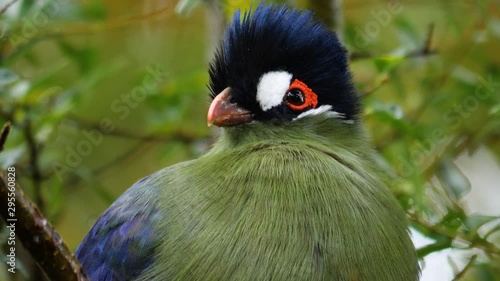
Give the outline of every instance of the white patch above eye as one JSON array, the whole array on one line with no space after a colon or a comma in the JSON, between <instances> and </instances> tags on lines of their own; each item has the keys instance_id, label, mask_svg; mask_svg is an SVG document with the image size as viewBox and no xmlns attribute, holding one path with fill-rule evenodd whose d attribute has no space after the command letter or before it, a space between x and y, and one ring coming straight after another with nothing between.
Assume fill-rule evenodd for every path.
<instances>
[{"instance_id":1,"label":"white patch above eye","mask_svg":"<svg viewBox=\"0 0 500 281\"><path fill-rule=\"evenodd\" d=\"M285 71L274 71L272 72L268 72L262 75L257 86L257 93L256 98L260 105L263 111L265 111L269 109L282 103L284 95L290 86L291 80L293 76L289 73Z\"/></svg>"}]
</instances>

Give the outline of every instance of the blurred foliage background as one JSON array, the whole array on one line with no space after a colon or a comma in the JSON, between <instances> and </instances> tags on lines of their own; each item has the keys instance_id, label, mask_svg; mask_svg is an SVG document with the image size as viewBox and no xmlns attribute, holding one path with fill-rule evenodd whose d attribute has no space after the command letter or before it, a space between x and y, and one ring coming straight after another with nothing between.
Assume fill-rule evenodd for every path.
<instances>
[{"instance_id":1,"label":"blurred foliage background","mask_svg":"<svg viewBox=\"0 0 500 281\"><path fill-rule=\"evenodd\" d=\"M208 62L227 22L235 10L258 5L258 1L232 0L102 0L0 0L0 126L8 120L14 125L5 150L0 155L0 168L16 166L18 183L36 203L72 249L76 247L101 213L123 192L137 180L165 166L196 157L207 151L216 132L206 127ZM463 198L475 187L456 163L457 159L481 151L492 159L498 172L500 153L500 2L496 0L391 0L291 0L286 2L294 7L315 9L318 17L338 32L351 54L351 67L364 104L366 125L380 154L380 163L393 179L392 189L407 212L414 230L431 241L417 250L421 258L451 247L464 254L448 263L457 280L500 280L500 209L487 213L471 212ZM16 275L6 273L4 254L0 258L0 280L42 280L41 275L26 253L20 252ZM495 196L500 205L500 193L484 192L484 198ZM4 251L7 234L2 231L0 238ZM498 181L490 180L489 184L498 189Z\"/></svg>"}]
</instances>

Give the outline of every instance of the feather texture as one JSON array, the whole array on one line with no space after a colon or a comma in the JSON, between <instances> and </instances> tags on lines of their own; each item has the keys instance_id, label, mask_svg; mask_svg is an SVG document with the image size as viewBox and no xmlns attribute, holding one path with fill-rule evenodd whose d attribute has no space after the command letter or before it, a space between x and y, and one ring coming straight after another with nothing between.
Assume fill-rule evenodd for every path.
<instances>
[{"instance_id":1,"label":"feather texture","mask_svg":"<svg viewBox=\"0 0 500 281\"><path fill-rule=\"evenodd\" d=\"M162 170L137 183L102 215L79 247L77 255L92 280L271 280L414 281L419 279L419 267L414 247L409 237L405 213L387 187L374 160L375 153L369 146L360 122L348 122L341 118L329 118L333 115L357 121L358 101L348 68L345 51L332 31L313 21L311 13L275 6L260 5L252 15L246 13L241 20L238 12L210 68L212 96L230 86L233 102L253 112L256 122L226 128L210 152L196 160L181 163ZM256 95L259 78L266 72L283 70L306 84L317 94L320 107L312 114L273 112L276 107L265 112L260 108Z\"/></svg>"},{"instance_id":2,"label":"feather texture","mask_svg":"<svg viewBox=\"0 0 500 281\"><path fill-rule=\"evenodd\" d=\"M255 124L225 129L224 135L211 152L168 175L162 180L167 188L161 188L159 212L172 215L158 223L158 233L170 233L161 239L153 266L141 276L141 280L332 280L409 281L418 279L419 269L414 248L408 234L405 214L380 177L373 158L373 151L368 148L361 128L322 116L318 116L280 124Z\"/></svg>"},{"instance_id":3,"label":"feather texture","mask_svg":"<svg viewBox=\"0 0 500 281\"><path fill-rule=\"evenodd\" d=\"M147 268L153 263L154 248L159 238L153 227L158 222L159 218L155 200L155 188L148 183L148 178L144 178L133 186L108 208L100 217L84 239L75 253L91 280L102 281L127 280L134 280Z\"/></svg>"},{"instance_id":4,"label":"feather texture","mask_svg":"<svg viewBox=\"0 0 500 281\"><path fill-rule=\"evenodd\" d=\"M291 120L298 115L285 107L275 108L278 112L262 110L256 98L258 80L263 74L272 71L285 71L293 75L292 80L298 79L308 85L318 96L319 105L331 105L333 111L344 114L347 119L355 119L359 111L358 98L348 69L347 52L340 43L335 33L320 23L314 20L311 12L292 9L285 6L266 5L262 4L252 13L245 13L242 19L239 11L235 14L232 22L227 28L223 42L217 51L210 67L210 86L212 99L229 85L232 89L232 94L234 101L254 113L256 120L266 120L278 117Z\"/></svg>"}]
</instances>

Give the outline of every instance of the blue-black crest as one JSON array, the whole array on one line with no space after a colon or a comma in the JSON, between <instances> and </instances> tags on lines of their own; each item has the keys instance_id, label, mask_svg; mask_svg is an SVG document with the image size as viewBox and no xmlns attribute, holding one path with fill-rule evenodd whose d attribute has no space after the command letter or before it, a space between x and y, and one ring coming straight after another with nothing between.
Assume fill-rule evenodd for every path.
<instances>
[{"instance_id":1,"label":"blue-black crest","mask_svg":"<svg viewBox=\"0 0 500 281\"><path fill-rule=\"evenodd\" d=\"M293 79L298 79L303 82L317 94L318 100L318 106L325 105L330 105L333 111L344 114L346 119L355 119L358 112L358 99L348 67L347 52L338 39L334 32L313 18L313 14L309 11L301 11L284 6L268 5L260 4L253 13L247 11L241 20L239 10L235 13L232 23L228 26L222 43L216 52L210 67L210 89L212 99L227 87L231 87L232 101L251 111L257 120L263 120L275 118L284 119L292 119L302 112L294 112L288 108L275 108L265 111L260 107L256 98L257 86L263 74L272 71L285 71L293 75Z\"/></svg>"}]
</instances>

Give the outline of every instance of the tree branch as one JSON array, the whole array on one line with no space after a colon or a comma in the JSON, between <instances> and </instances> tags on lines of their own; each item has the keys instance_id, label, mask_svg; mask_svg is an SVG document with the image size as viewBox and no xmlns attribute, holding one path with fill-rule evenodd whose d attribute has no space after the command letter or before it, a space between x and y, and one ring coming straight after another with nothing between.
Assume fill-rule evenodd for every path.
<instances>
[{"instance_id":1,"label":"tree branch","mask_svg":"<svg viewBox=\"0 0 500 281\"><path fill-rule=\"evenodd\" d=\"M122 28L142 22L157 18L160 16L168 16L173 14L174 10L172 7L174 3L170 3L149 13L125 17L107 21L104 26L101 22L91 23L65 24L64 32L58 31L60 28L54 28L48 32L41 32L47 28L45 28L41 31L37 31L36 35L27 39L27 42L22 43L4 56L0 62L3 60L7 62L14 60L16 56L24 53L24 51L39 43L46 40L64 38L79 36L87 36L92 35L103 30L114 30Z\"/></svg>"},{"instance_id":2,"label":"tree branch","mask_svg":"<svg viewBox=\"0 0 500 281\"><path fill-rule=\"evenodd\" d=\"M29 154L29 168L31 171L31 179L33 186L35 201L39 209L43 212L45 208L41 190L42 174L39 165L39 156L40 152L32 128L31 120L27 119L24 128L24 134L27 141L28 148Z\"/></svg>"},{"instance_id":3,"label":"tree branch","mask_svg":"<svg viewBox=\"0 0 500 281\"><path fill-rule=\"evenodd\" d=\"M413 225L416 229L420 231L424 229L429 233L423 233L429 237L435 236L440 237L446 241L446 239L450 239L450 241L457 239L461 239L469 243L468 248L474 248L480 249L490 256L495 255L500 256L500 249L493 244L475 234L473 237L462 235L459 233L454 233L439 225L435 225L431 224L420 217L414 213L410 213L410 217Z\"/></svg>"},{"instance_id":4,"label":"tree branch","mask_svg":"<svg viewBox=\"0 0 500 281\"><path fill-rule=\"evenodd\" d=\"M0 134L0 152L2 152L4 148L5 142L6 144L7 137L10 131L10 122L7 122L3 127L3 128Z\"/></svg>"},{"instance_id":5,"label":"tree branch","mask_svg":"<svg viewBox=\"0 0 500 281\"><path fill-rule=\"evenodd\" d=\"M457 281L462 279L470 268L471 268L478 256L479 255L472 255L470 259L466 266L458 273L452 281Z\"/></svg>"},{"instance_id":6,"label":"tree branch","mask_svg":"<svg viewBox=\"0 0 500 281\"><path fill-rule=\"evenodd\" d=\"M389 81L389 77L390 76L386 75L384 77L377 82L372 85L366 89L361 93L360 94L360 98L362 99L371 94L372 94L378 90Z\"/></svg>"},{"instance_id":7,"label":"tree branch","mask_svg":"<svg viewBox=\"0 0 500 281\"><path fill-rule=\"evenodd\" d=\"M8 3L1 9L0 10L0 15L1 15L7 11L10 7L11 6L19 0L12 0L12 1Z\"/></svg>"},{"instance_id":8,"label":"tree branch","mask_svg":"<svg viewBox=\"0 0 500 281\"><path fill-rule=\"evenodd\" d=\"M445 238L436 241L436 242L426 246L420 248L416 250L418 258L422 259L429 254L449 248L450 248L452 243L453 239L452 239L448 237L443 237Z\"/></svg>"},{"instance_id":9,"label":"tree branch","mask_svg":"<svg viewBox=\"0 0 500 281\"><path fill-rule=\"evenodd\" d=\"M185 143L192 143L196 141L204 138L208 138L210 136L195 136L179 130L171 132L167 135L153 134L141 134L133 131L129 131L119 128L115 128L110 132L106 132L105 135L128 138L143 141L161 142L178 141ZM78 124L77 126L81 128L101 130L99 124L94 123L90 121L82 120L75 117L72 117L67 119L73 121Z\"/></svg>"},{"instance_id":10,"label":"tree branch","mask_svg":"<svg viewBox=\"0 0 500 281\"><path fill-rule=\"evenodd\" d=\"M421 48L407 54L406 57L415 57L426 56L431 55L437 53L437 50L432 49L432 41L434 33L435 28L435 24L431 23L428 28L428 31L424 46Z\"/></svg>"},{"instance_id":11,"label":"tree branch","mask_svg":"<svg viewBox=\"0 0 500 281\"><path fill-rule=\"evenodd\" d=\"M403 55L403 58L409 58L424 57L433 55L438 53L438 50L432 48L432 41L434 34L435 24L430 24L426 39L422 47L411 51ZM352 61L364 59L368 59L380 56L385 56L388 54L369 52L351 52L350 55L350 60Z\"/></svg>"},{"instance_id":12,"label":"tree branch","mask_svg":"<svg viewBox=\"0 0 500 281\"><path fill-rule=\"evenodd\" d=\"M52 280L88 281L89 280L83 271L82 267L78 261L49 222L45 219L37 207L24 194L21 187L15 181L16 174L13 166L7 175L0 170L0 205L4 206L0 212L8 227L15 236L24 246L48 276ZM0 145L4 144L8 134L10 124L6 124L1 132ZM11 250L16 248L11 246Z\"/></svg>"}]
</instances>

